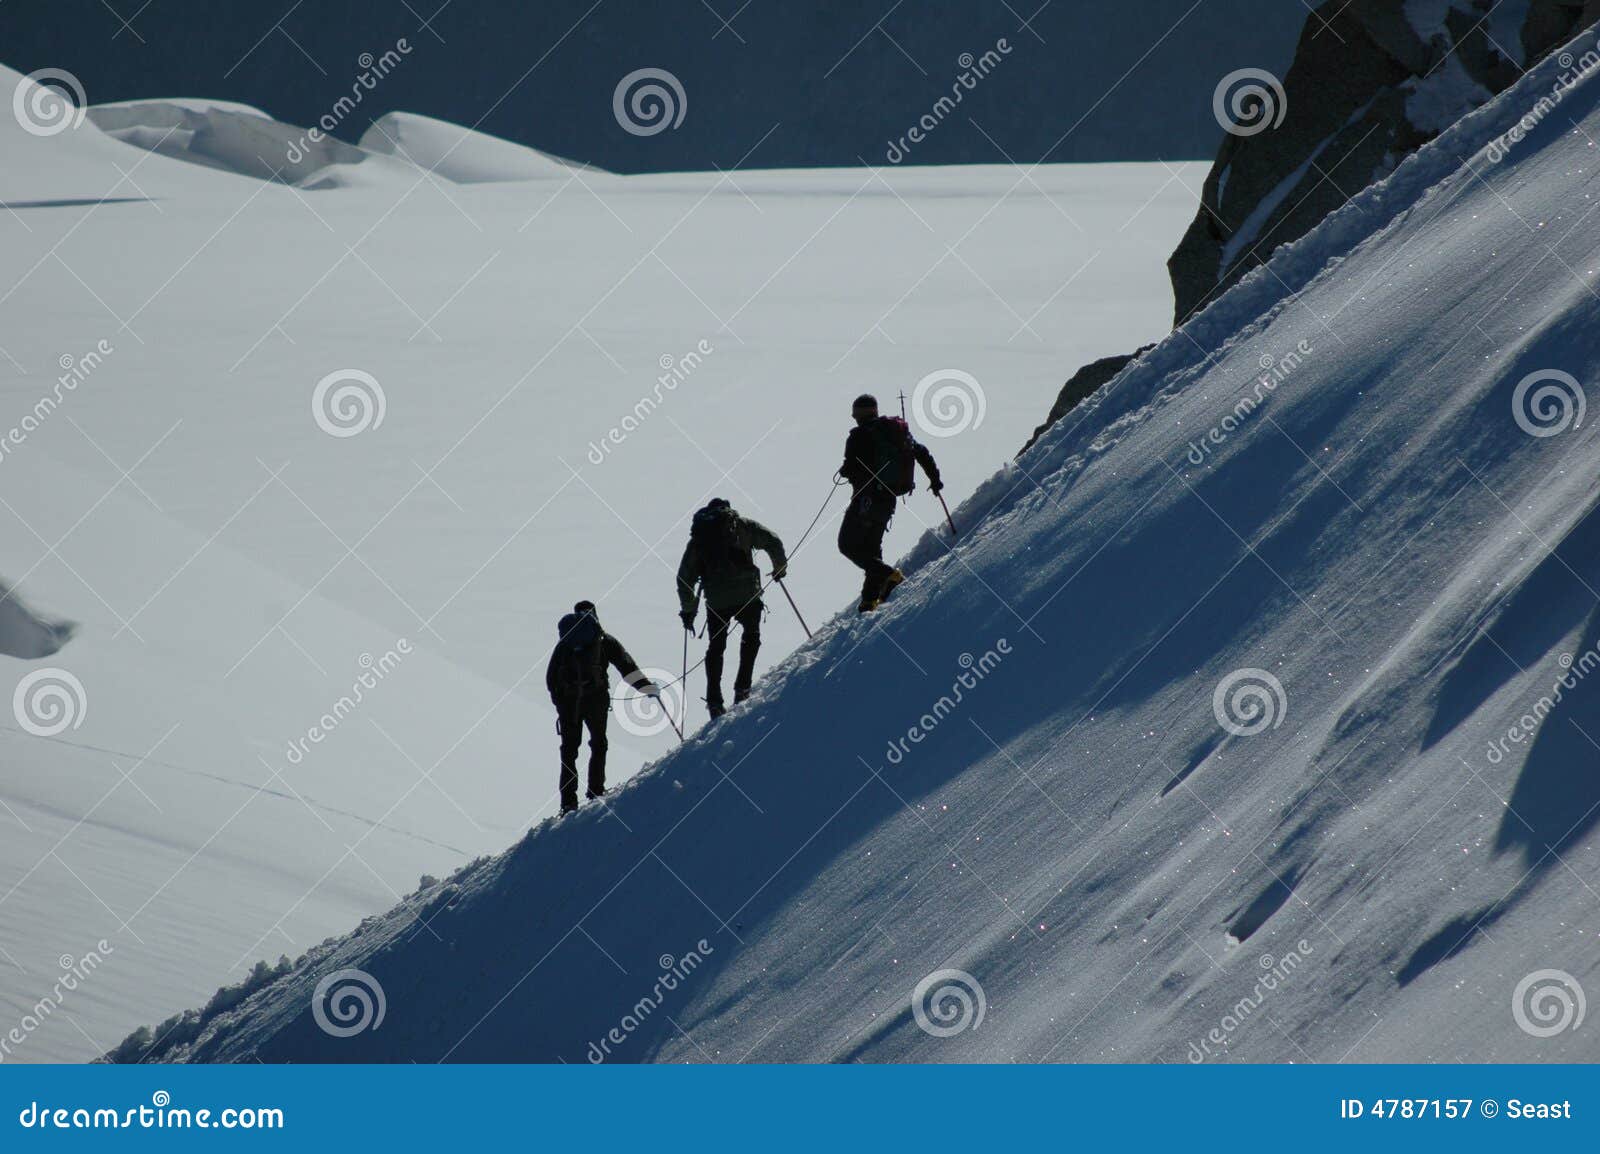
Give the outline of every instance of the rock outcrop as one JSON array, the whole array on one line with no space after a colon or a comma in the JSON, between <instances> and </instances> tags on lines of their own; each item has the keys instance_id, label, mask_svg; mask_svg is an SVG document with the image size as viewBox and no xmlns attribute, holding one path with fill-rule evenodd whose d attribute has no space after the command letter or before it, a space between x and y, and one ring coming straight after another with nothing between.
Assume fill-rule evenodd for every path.
<instances>
[{"instance_id":1,"label":"rock outcrop","mask_svg":"<svg viewBox=\"0 0 1600 1154\"><path fill-rule=\"evenodd\" d=\"M1086 398L1112 379L1128 365L1155 345L1146 345L1134 353L1117 355L1099 359L1080 368L1063 386L1045 421L1037 427L1021 451L1025 452L1046 431Z\"/></svg>"},{"instance_id":2,"label":"rock outcrop","mask_svg":"<svg viewBox=\"0 0 1600 1154\"><path fill-rule=\"evenodd\" d=\"M1224 141L1204 185L1201 209L1169 262L1179 324L1268 257L1275 248L1301 236L1443 129L1517 80L1526 69L1600 17L1600 0L1327 0L1308 16L1293 63L1277 93L1266 84L1236 106L1218 108L1236 126Z\"/></svg>"},{"instance_id":3,"label":"rock outcrop","mask_svg":"<svg viewBox=\"0 0 1600 1154\"><path fill-rule=\"evenodd\" d=\"M1205 180L1198 213L1168 263L1175 299L1175 324L1182 324L1286 243L1296 240L1451 124L1511 85L1538 61L1600 19L1600 0L1326 0L1307 16L1292 65L1281 81L1260 71L1218 88L1216 115L1233 123ZM1139 355L1103 359L1079 370L1062 388L1045 423L1036 430L1029 444ZM1575 59L1573 74L1585 66Z\"/></svg>"}]
</instances>

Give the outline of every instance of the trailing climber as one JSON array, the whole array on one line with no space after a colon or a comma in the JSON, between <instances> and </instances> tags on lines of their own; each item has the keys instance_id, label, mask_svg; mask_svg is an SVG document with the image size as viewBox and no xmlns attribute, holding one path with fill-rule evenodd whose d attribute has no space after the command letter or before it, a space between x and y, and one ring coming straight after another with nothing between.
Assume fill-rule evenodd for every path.
<instances>
[{"instance_id":1,"label":"trailing climber","mask_svg":"<svg viewBox=\"0 0 1600 1154\"><path fill-rule=\"evenodd\" d=\"M608 744L606 732L610 709L609 667L616 668L628 685L660 702L660 689L641 670L619 641L600 627L594 603L583 599L558 624L558 640L547 667L546 684L557 713L560 742L560 789L561 814L577 809L578 776L577 761L584 728L588 730L590 752L586 799L603 798Z\"/></svg>"}]
</instances>

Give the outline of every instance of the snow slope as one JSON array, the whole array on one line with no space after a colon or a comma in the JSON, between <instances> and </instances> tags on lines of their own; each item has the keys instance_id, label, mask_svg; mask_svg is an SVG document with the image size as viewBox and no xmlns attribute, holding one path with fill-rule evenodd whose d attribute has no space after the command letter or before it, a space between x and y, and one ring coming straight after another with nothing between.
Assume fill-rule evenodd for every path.
<instances>
[{"instance_id":1,"label":"snow slope","mask_svg":"<svg viewBox=\"0 0 1600 1154\"><path fill-rule=\"evenodd\" d=\"M597 171L518 144L433 118L407 113L387 113L373 122L362 135L359 146L371 153L398 156L445 179L464 184L567 178L574 167Z\"/></svg>"},{"instance_id":2,"label":"snow slope","mask_svg":"<svg viewBox=\"0 0 1600 1154\"><path fill-rule=\"evenodd\" d=\"M1168 307L1160 260L1193 209L1194 167L987 169L614 177L574 168L558 179L462 186L391 156L320 170L301 189L113 140L93 123L44 137L0 116L0 235L15 272L0 293L0 429L23 433L0 457L1 572L39 617L83 622L59 655L0 670L5 701L30 674L60 668L83 687L74 727L44 736L0 720L0 1041L51 993L67 959L112 949L91 980L0 1054L5 1061L82 1060L281 953L293 956L477 855L500 851L555 807L554 720L540 680L557 619L586 595L642 662L676 671L682 654L672 577L692 509L721 492L795 543L828 492L854 395L869 386L888 397L947 366L971 372L987 393L983 418L955 437L928 437L958 498L1014 449L1048 404L1062 366L1158 336ZM816 625L860 580L831 550L838 500L795 560L790 587ZM313 399L361 383L366 372L384 393L383 421L354 436ZM620 782L675 741L652 716L630 729L612 725L612 778ZM785 656L804 635L781 600L768 618L762 669ZM218 136L213 102L162 99L151 110ZM924 496L899 518L889 545L902 552L937 508ZM221 109L276 149L291 128L241 108ZM713 350L669 390L658 379L704 342ZM705 720L696 677L687 721Z\"/></svg>"},{"instance_id":3,"label":"snow slope","mask_svg":"<svg viewBox=\"0 0 1600 1154\"><path fill-rule=\"evenodd\" d=\"M1593 339L1600 83L1588 78L1496 167L1487 148L1554 84L1553 61L1431 144L1127 370L965 503L956 515L974 529L953 551L929 536L914 549L912 578L880 615L836 617L761 685L753 704L633 779L609 807L550 825L322 951L167 1057L207 1060L1119 1060L1595 1060L1600 1034L1542 993L1550 977L1599 991L1596 816L1600 814L1599 495L1594 424L1562 418L1600 367ZM316 987L353 967L386 996L379 1028L353 998L319 1003ZM1519 381L1559 369L1580 383L1531 402ZM1276 376L1260 407L1237 409L1268 365ZM930 979L948 996L917 1001Z\"/></svg>"}]
</instances>

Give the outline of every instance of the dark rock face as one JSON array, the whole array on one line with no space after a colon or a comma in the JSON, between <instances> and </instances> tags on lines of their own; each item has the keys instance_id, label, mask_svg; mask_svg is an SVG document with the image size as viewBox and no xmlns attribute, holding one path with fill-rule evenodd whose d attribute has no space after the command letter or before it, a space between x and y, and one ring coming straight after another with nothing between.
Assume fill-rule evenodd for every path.
<instances>
[{"instance_id":1,"label":"dark rock face","mask_svg":"<svg viewBox=\"0 0 1600 1154\"><path fill-rule=\"evenodd\" d=\"M1063 386L1045 422L1037 427L1022 451L1026 451L1040 436L1081 402L1112 379L1134 360L1154 346L1147 345L1134 353L1101 358L1079 369Z\"/></svg>"},{"instance_id":2,"label":"dark rock face","mask_svg":"<svg viewBox=\"0 0 1600 1154\"><path fill-rule=\"evenodd\" d=\"M1276 92L1269 84L1244 80L1255 92L1233 103L1230 90L1219 85L1217 116L1231 118L1238 131L1227 134L1203 187L1201 209L1168 262L1175 298L1175 324L1181 324L1283 245L1300 237L1459 118L1513 84L1526 69L1600 19L1600 0L1326 0L1307 17L1293 63ZM1104 358L1079 370L1064 386L1045 422L1027 445L1138 356Z\"/></svg>"},{"instance_id":3,"label":"dark rock face","mask_svg":"<svg viewBox=\"0 0 1600 1154\"><path fill-rule=\"evenodd\" d=\"M1283 80L1282 122L1276 127L1261 126L1259 117L1279 110L1245 102L1238 132L1226 137L1204 186L1201 210L1169 261L1179 325L1283 244L1298 238L1450 124L1514 83L1525 69L1600 17L1600 0L1402 0L1327 0L1309 16L1292 66Z\"/></svg>"}]
</instances>

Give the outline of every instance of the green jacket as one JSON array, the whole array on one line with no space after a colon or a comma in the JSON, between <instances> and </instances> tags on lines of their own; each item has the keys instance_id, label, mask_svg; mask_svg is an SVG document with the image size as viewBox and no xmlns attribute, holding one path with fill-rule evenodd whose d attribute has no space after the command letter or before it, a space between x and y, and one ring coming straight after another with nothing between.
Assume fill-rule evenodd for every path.
<instances>
[{"instance_id":1,"label":"green jacket","mask_svg":"<svg viewBox=\"0 0 1600 1154\"><path fill-rule=\"evenodd\" d=\"M763 580L753 557L753 550L758 549L766 553L775 571L786 566L786 555L781 539L758 522L741 516L737 518L736 539L737 545L731 563L716 572L708 572L693 539L686 547L676 576L681 611L692 614L698 611L699 599L696 590L697 583L708 605L724 615L731 615L760 598Z\"/></svg>"}]
</instances>

